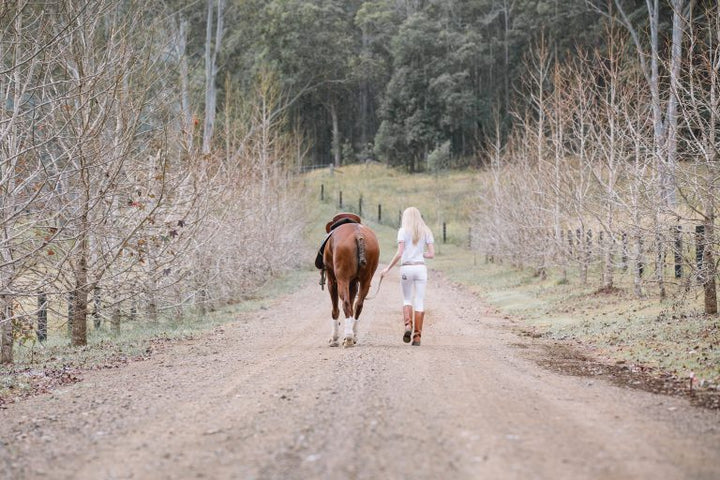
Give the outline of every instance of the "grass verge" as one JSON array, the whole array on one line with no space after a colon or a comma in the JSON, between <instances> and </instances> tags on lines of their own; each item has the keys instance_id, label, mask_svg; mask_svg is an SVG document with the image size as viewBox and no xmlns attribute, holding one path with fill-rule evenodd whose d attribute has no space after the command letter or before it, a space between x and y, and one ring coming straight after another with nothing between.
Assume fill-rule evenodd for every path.
<instances>
[{"instance_id":1,"label":"grass verge","mask_svg":"<svg viewBox=\"0 0 720 480\"><path fill-rule=\"evenodd\" d=\"M105 324L96 330L90 329L88 337L88 346L72 347L61 329L54 329L46 342L15 344L15 363L10 365L0 365L0 407L13 399L47 391L62 385L78 382L82 371L105 368L116 368L131 361L141 360L148 357L160 345L180 340L191 339L211 329L232 321L239 313L256 311L267 308L274 298L292 291L303 283L299 280L307 277L307 272L289 271L273 278L241 302L207 313L203 316L164 317L155 324L142 320L123 323L121 335L115 336Z\"/></svg>"},{"instance_id":2,"label":"grass verge","mask_svg":"<svg viewBox=\"0 0 720 480\"><path fill-rule=\"evenodd\" d=\"M430 267L442 272L451 280L462 284L500 312L512 318L527 333L570 343L580 343L598 359L613 365L640 365L642 370L671 376L679 382L703 389L720 390L720 317L703 315L699 297L678 293L682 286L667 286L675 290L674 301L661 301L650 284L645 286L646 298L634 297L630 276L617 272L614 290L608 291L599 290L601 274L592 271L587 286L579 282L579 273L569 268L565 277L550 272L545 280L537 276L533 270L486 262L484 256L466 248L473 198L480 194L475 188L478 172L457 172L440 175L407 175L380 165L368 164L313 172L304 177L310 201L321 225L333 214L341 210L358 211L359 203L350 200L363 196L364 218L377 232L381 243L381 261L387 262L394 251L394 237L398 225L397 210L413 204L421 210L435 234L437 255ZM367 207L374 204L392 205L393 218L384 217L380 223L374 209ZM444 223L450 224L454 233L443 240L439 228ZM339 205L339 191L343 192L343 207Z\"/></svg>"}]
</instances>

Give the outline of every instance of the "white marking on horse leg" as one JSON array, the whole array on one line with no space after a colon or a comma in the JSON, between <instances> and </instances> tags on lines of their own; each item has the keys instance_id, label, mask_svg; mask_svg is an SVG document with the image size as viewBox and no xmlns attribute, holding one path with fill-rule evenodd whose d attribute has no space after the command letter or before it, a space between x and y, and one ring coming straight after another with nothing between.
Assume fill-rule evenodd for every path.
<instances>
[{"instance_id":1,"label":"white marking on horse leg","mask_svg":"<svg viewBox=\"0 0 720 480\"><path fill-rule=\"evenodd\" d=\"M338 343L339 335L339 323L337 319L331 319L332 325L332 335L330 340L329 341L329 346L334 347L340 346L339 345L339 341Z\"/></svg>"},{"instance_id":2,"label":"white marking on horse leg","mask_svg":"<svg viewBox=\"0 0 720 480\"><path fill-rule=\"evenodd\" d=\"M355 319L353 326L353 340L356 345L357 342L357 333L358 329L359 319Z\"/></svg>"},{"instance_id":3,"label":"white marking on horse leg","mask_svg":"<svg viewBox=\"0 0 720 480\"><path fill-rule=\"evenodd\" d=\"M344 341L343 344L346 347L355 345L354 336L355 321L354 317L347 317L345 320Z\"/></svg>"},{"instance_id":4,"label":"white marking on horse leg","mask_svg":"<svg viewBox=\"0 0 720 480\"><path fill-rule=\"evenodd\" d=\"M345 329L344 333L346 338L350 336L351 337L354 333L355 324L355 320L354 317L349 317L345 319Z\"/></svg>"}]
</instances>

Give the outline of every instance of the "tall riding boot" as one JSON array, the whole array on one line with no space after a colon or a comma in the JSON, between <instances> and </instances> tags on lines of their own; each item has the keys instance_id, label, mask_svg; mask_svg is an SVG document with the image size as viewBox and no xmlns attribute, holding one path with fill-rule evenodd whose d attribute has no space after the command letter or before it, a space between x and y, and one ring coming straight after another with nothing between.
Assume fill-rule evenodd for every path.
<instances>
[{"instance_id":1,"label":"tall riding boot","mask_svg":"<svg viewBox=\"0 0 720 480\"><path fill-rule=\"evenodd\" d=\"M421 342L421 336L424 318L424 311L415 311L415 324L414 328L412 346L420 346Z\"/></svg>"},{"instance_id":2,"label":"tall riding boot","mask_svg":"<svg viewBox=\"0 0 720 480\"><path fill-rule=\"evenodd\" d=\"M405 329L403 337L403 341L406 343L410 343L411 339L412 326L413 320L413 309L412 305L403 305L403 317L404 325Z\"/></svg>"}]
</instances>

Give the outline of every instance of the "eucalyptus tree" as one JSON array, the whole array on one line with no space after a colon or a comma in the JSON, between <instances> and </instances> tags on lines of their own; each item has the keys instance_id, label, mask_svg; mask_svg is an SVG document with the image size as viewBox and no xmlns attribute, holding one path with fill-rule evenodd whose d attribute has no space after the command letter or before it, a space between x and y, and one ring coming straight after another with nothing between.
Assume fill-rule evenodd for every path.
<instances>
[{"instance_id":1,"label":"eucalyptus tree","mask_svg":"<svg viewBox=\"0 0 720 480\"><path fill-rule=\"evenodd\" d=\"M337 0L308 1L304 0L272 0L265 5L258 15L261 53L260 63L268 65L280 73L283 88L295 102L292 108L293 114L308 124L309 134L317 148L323 148L325 118L329 117L332 159L336 165L340 165L342 137L341 127L342 115L348 115L348 111L343 109L345 101L353 87L350 65L357 52L353 24L354 10L348 11L352 6ZM315 155L319 157L321 152L315 151Z\"/></svg>"},{"instance_id":2,"label":"eucalyptus tree","mask_svg":"<svg viewBox=\"0 0 720 480\"><path fill-rule=\"evenodd\" d=\"M647 0L643 6L630 11L624 1L618 0L611 2L592 0L585 0L592 6L623 26L629 33L637 54L637 60L651 95L651 108L653 123L654 144L657 166L660 173L658 189L666 206L673 208L677 206L676 189L677 152L678 96L681 86L680 70L682 61L683 37L687 23L688 9L692 2L685 0ZM663 42L665 36L670 46L667 61L663 60L664 51ZM667 16L671 17L671 28L669 32L663 28ZM648 39L643 35L646 30L650 33Z\"/></svg>"},{"instance_id":3,"label":"eucalyptus tree","mask_svg":"<svg viewBox=\"0 0 720 480\"><path fill-rule=\"evenodd\" d=\"M210 153L214 133L217 101L217 88L216 84L218 71L218 57L222 47L224 31L225 0L207 0L206 18L205 49L204 59L205 65L205 111L203 127L202 153L206 155Z\"/></svg>"},{"instance_id":4,"label":"eucalyptus tree","mask_svg":"<svg viewBox=\"0 0 720 480\"><path fill-rule=\"evenodd\" d=\"M381 109L381 124L376 137L376 150L389 164L403 165L413 172L424 168L423 163L433 150L449 140L454 154L461 155L475 150L478 134L478 116L482 114L475 90L475 60L482 49L481 39L475 34L463 34L451 28L440 13L430 10L414 14L405 21L392 41L393 73L388 83Z\"/></svg>"},{"instance_id":5,"label":"eucalyptus tree","mask_svg":"<svg viewBox=\"0 0 720 480\"><path fill-rule=\"evenodd\" d=\"M366 148L373 139L379 125L378 117L381 98L392 73L392 61L391 40L396 35L400 22L400 13L386 0L376 0L362 3L355 16L354 21L355 26L360 30L360 50L352 66L352 73L355 78L355 83L360 90L359 106L360 122L359 142L361 146Z\"/></svg>"}]
</instances>

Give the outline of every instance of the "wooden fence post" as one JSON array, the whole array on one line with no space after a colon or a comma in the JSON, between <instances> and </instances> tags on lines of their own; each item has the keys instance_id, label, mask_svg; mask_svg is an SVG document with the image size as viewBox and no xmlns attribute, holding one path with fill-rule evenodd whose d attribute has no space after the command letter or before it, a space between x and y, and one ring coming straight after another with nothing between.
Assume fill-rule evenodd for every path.
<instances>
[{"instance_id":1,"label":"wooden fence post","mask_svg":"<svg viewBox=\"0 0 720 480\"><path fill-rule=\"evenodd\" d=\"M379 225L382 221L382 205L380 204L378 204L377 215Z\"/></svg>"},{"instance_id":2,"label":"wooden fence post","mask_svg":"<svg viewBox=\"0 0 720 480\"><path fill-rule=\"evenodd\" d=\"M628 236L626 232L622 233L621 259L621 263L622 271L626 272L628 268Z\"/></svg>"},{"instance_id":3,"label":"wooden fence post","mask_svg":"<svg viewBox=\"0 0 720 480\"><path fill-rule=\"evenodd\" d=\"M67 296L67 329L68 337L72 340L72 330L73 332L72 326L74 314L74 305L75 297L74 292L70 292Z\"/></svg>"},{"instance_id":4,"label":"wooden fence post","mask_svg":"<svg viewBox=\"0 0 720 480\"><path fill-rule=\"evenodd\" d=\"M358 213L361 218L363 215L362 207L363 205L363 199L362 195L360 195L359 200L359 211Z\"/></svg>"},{"instance_id":5,"label":"wooden fence post","mask_svg":"<svg viewBox=\"0 0 720 480\"><path fill-rule=\"evenodd\" d=\"M447 233L446 222L443 222L442 228L443 234L443 243L446 243Z\"/></svg>"},{"instance_id":6,"label":"wooden fence post","mask_svg":"<svg viewBox=\"0 0 720 480\"><path fill-rule=\"evenodd\" d=\"M682 278L682 239L681 235L682 231L682 225L678 225L674 227L674 274L675 278Z\"/></svg>"},{"instance_id":7,"label":"wooden fence post","mask_svg":"<svg viewBox=\"0 0 720 480\"><path fill-rule=\"evenodd\" d=\"M324 201L324 184L321 184L320 196L320 200L323 201Z\"/></svg>"},{"instance_id":8,"label":"wooden fence post","mask_svg":"<svg viewBox=\"0 0 720 480\"><path fill-rule=\"evenodd\" d=\"M43 342L47 340L47 295L44 293L40 293L38 296L38 307L37 322L38 322L36 331L37 337L40 342Z\"/></svg>"},{"instance_id":9,"label":"wooden fence post","mask_svg":"<svg viewBox=\"0 0 720 480\"><path fill-rule=\"evenodd\" d=\"M111 316L111 329L114 336L119 336L121 331L121 314L120 305L116 304L113 308Z\"/></svg>"},{"instance_id":10,"label":"wooden fence post","mask_svg":"<svg viewBox=\"0 0 720 480\"><path fill-rule=\"evenodd\" d=\"M695 228L696 252L696 267L699 273L703 270L704 244L704 225L697 225Z\"/></svg>"},{"instance_id":11,"label":"wooden fence post","mask_svg":"<svg viewBox=\"0 0 720 480\"><path fill-rule=\"evenodd\" d=\"M340 190L339 193L339 208L342 209L343 207L343 201L342 194L342 190Z\"/></svg>"},{"instance_id":12,"label":"wooden fence post","mask_svg":"<svg viewBox=\"0 0 720 480\"><path fill-rule=\"evenodd\" d=\"M94 306L93 315L94 327L97 331L101 326L101 311L102 303L101 294L101 290L98 286L93 289L93 302Z\"/></svg>"}]
</instances>

